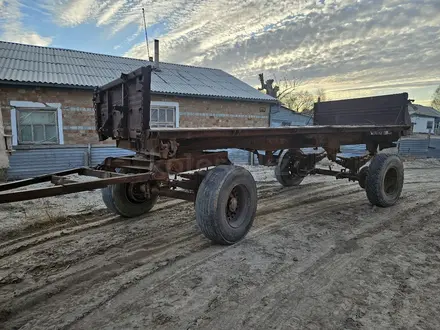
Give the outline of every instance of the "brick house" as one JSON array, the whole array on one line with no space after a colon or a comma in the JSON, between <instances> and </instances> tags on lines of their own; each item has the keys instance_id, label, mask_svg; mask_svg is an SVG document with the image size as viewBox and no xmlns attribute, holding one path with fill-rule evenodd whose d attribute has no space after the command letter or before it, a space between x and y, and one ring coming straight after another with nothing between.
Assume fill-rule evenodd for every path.
<instances>
[{"instance_id":1,"label":"brick house","mask_svg":"<svg viewBox=\"0 0 440 330\"><path fill-rule=\"evenodd\" d=\"M115 148L112 141L98 142L95 126L95 122L92 98L93 89L140 67L154 63L142 60L69 50L35 46L5 42L0 42L0 135L0 168L6 168L9 161L8 178L12 179L32 176L59 170L74 166L93 165L107 156L119 155L122 151ZM164 63L156 64L160 68L152 73L152 87L151 122L156 127L269 126L269 118L270 106L278 102L273 98L264 94L243 82L221 70Z\"/></svg>"}]
</instances>

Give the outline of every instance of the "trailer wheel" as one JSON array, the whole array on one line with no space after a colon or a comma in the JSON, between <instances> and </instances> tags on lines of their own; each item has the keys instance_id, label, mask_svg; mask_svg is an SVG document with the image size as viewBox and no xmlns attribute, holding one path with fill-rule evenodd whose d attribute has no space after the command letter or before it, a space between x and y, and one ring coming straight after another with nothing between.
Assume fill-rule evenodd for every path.
<instances>
[{"instance_id":1,"label":"trailer wheel","mask_svg":"<svg viewBox=\"0 0 440 330\"><path fill-rule=\"evenodd\" d=\"M370 167L366 166L362 168L361 168L358 174L359 180L358 179L359 186L363 189L367 188L366 187L366 182L369 170L369 168Z\"/></svg>"},{"instance_id":2,"label":"trailer wheel","mask_svg":"<svg viewBox=\"0 0 440 330\"><path fill-rule=\"evenodd\" d=\"M226 245L234 244L246 236L253 223L256 211L257 201L257 192L255 180L249 171L241 167L228 165L220 165L209 171L199 187L195 204L197 224L202 232L207 238L216 243Z\"/></svg>"},{"instance_id":3,"label":"trailer wheel","mask_svg":"<svg viewBox=\"0 0 440 330\"><path fill-rule=\"evenodd\" d=\"M130 218L142 215L150 211L154 206L159 196L154 195L150 198L146 198L140 188L140 183L125 183L121 184L112 185L102 189L101 190L104 203L109 210L123 217Z\"/></svg>"},{"instance_id":4,"label":"trailer wheel","mask_svg":"<svg viewBox=\"0 0 440 330\"><path fill-rule=\"evenodd\" d=\"M300 184L303 181L304 177L300 176L298 173L300 162L290 150L284 150L281 154L277 165L275 168L275 176L278 182L285 186L285 187L296 186ZM298 150L298 153L302 154L302 150Z\"/></svg>"},{"instance_id":5,"label":"trailer wheel","mask_svg":"<svg viewBox=\"0 0 440 330\"><path fill-rule=\"evenodd\" d=\"M400 158L396 155L378 154L373 158L369 167L368 174L366 181L366 191L369 201L374 205L382 207L386 207L394 205L400 196L403 188L404 178L404 171L403 164Z\"/></svg>"}]
</instances>

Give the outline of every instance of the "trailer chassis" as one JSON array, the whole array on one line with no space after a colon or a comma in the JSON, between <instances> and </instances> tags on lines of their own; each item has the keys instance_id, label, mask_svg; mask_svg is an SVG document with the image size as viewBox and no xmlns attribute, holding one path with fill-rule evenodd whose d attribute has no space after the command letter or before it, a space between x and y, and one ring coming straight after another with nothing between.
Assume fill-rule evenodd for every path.
<instances>
[{"instance_id":1,"label":"trailer chassis","mask_svg":"<svg viewBox=\"0 0 440 330\"><path fill-rule=\"evenodd\" d=\"M385 107L387 111L377 117L378 123L374 124L357 123L352 119L347 123L332 122L332 109L340 109L347 100L328 105L328 111L321 103L315 106L315 126L267 128L181 128L171 129L150 127L150 97L151 67L146 67L135 71L96 90L94 98L97 130L100 140L115 138L118 147L134 150L136 155L128 157L106 158L100 165L93 168L78 168L0 185L0 204L100 189L104 203L113 212L127 218L140 216L150 211L160 196L190 201L195 204L197 225L206 237L219 244L232 244L244 238L252 225L255 216L257 204L256 184L251 174L245 168L233 165L225 151L205 151L229 148L236 148L249 151L257 156L260 165L274 166L276 179L285 187L298 186L307 175L327 175L359 182L373 205L387 207L396 203L403 189L403 166L399 156L377 153L382 149L393 147L400 137L408 134L410 127L408 123L407 94L373 99L370 107ZM366 144L366 155L345 158L338 155L341 145ZM341 166L343 170L322 169L315 165L325 158ZM73 174L95 177L97 180L77 182L68 177ZM19 188L50 181L55 186L23 190ZM325 151L304 154L302 148L321 148ZM142 106L133 108L130 103Z\"/></svg>"}]
</instances>

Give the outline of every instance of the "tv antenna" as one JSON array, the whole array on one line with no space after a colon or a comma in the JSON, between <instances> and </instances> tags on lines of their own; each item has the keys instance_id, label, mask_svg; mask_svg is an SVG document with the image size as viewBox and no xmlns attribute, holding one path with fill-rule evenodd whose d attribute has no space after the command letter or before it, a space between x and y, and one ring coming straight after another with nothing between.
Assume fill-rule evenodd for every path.
<instances>
[{"instance_id":1,"label":"tv antenna","mask_svg":"<svg viewBox=\"0 0 440 330\"><path fill-rule=\"evenodd\" d=\"M144 8L142 8L143 17L144 27L145 35L147 50L148 59L150 60L149 44L148 40L147 27L146 23L145 14Z\"/></svg>"}]
</instances>

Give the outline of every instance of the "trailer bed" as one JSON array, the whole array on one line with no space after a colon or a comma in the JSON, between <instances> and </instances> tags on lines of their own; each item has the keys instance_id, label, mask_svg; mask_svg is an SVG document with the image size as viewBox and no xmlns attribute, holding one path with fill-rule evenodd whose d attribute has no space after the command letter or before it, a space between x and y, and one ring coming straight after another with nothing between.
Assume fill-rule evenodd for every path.
<instances>
[{"instance_id":1,"label":"trailer bed","mask_svg":"<svg viewBox=\"0 0 440 330\"><path fill-rule=\"evenodd\" d=\"M234 166L223 149L236 148L249 151L257 156L260 165L274 166L276 179L285 187L298 186L307 175L327 175L358 182L366 191L369 201L375 205L385 207L393 205L400 196L403 185L403 164L397 155L378 154L378 150L393 147L400 137L410 134L411 123L409 118L407 93L337 101L314 103L314 126L267 127L156 128L151 126L150 109L151 93L150 88L152 67L143 67L97 89L94 94L96 129L100 140L114 139L118 147L135 151L135 155L128 157L106 158L98 167L73 169L29 179L0 185L0 203L14 202L96 189L102 189L103 201L109 210L122 216L131 218L145 214L153 208L159 196L163 196L191 201L195 205L197 222L204 235L216 243L233 244L246 236L255 216L257 201L256 184L251 174L243 167ZM364 144L366 148L364 155L346 158L338 156L341 145ZM341 171L314 167L324 157L344 167ZM42 182L52 182L56 187L19 191L11 190ZM76 182L64 176L74 173L99 178L91 182ZM301 148L316 147L317 153L303 154Z\"/></svg>"}]
</instances>

